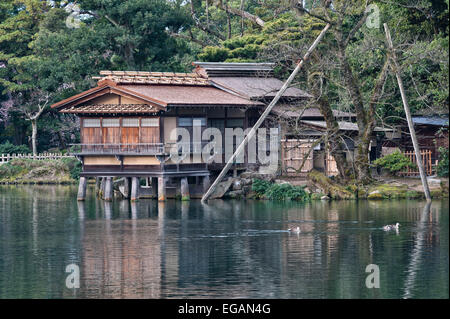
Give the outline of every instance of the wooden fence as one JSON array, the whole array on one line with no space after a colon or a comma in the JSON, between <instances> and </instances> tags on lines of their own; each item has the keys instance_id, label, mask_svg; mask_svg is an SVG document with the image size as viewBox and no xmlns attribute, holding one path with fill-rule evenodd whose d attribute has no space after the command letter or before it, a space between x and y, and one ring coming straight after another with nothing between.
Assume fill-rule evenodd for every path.
<instances>
[{"instance_id":1,"label":"wooden fence","mask_svg":"<svg viewBox=\"0 0 450 319\"><path fill-rule=\"evenodd\" d=\"M281 147L282 167L283 171L287 173L299 173L297 171L302 163L305 156L309 158L307 158L303 167L301 170L301 173L306 173L310 171L313 167L313 151L310 152L309 156L308 153L312 147L313 141L308 140L292 139L282 140L281 143L282 149Z\"/></svg>"},{"instance_id":2,"label":"wooden fence","mask_svg":"<svg viewBox=\"0 0 450 319\"><path fill-rule=\"evenodd\" d=\"M314 152L310 151L316 141L315 140L301 139L283 139L281 142L281 149L282 169L285 174L290 175L303 175L311 171L314 167ZM332 155L324 150L317 150L325 155L322 160L323 164L322 165L327 176L336 175L338 174L336 163ZM305 162L300 172L298 171L305 158Z\"/></svg>"},{"instance_id":3,"label":"wooden fence","mask_svg":"<svg viewBox=\"0 0 450 319\"><path fill-rule=\"evenodd\" d=\"M16 159L22 159L41 160L52 160L64 158L74 158L72 157L74 156L60 153L40 153L38 154L1 154L0 157L0 165L3 164L7 163L11 160Z\"/></svg>"},{"instance_id":4,"label":"wooden fence","mask_svg":"<svg viewBox=\"0 0 450 319\"><path fill-rule=\"evenodd\" d=\"M422 162L423 163L426 174L430 176L431 175L433 174L433 168L431 156L433 151L429 150L421 150L421 154ZM409 168L405 171L400 173L402 174L400 175L407 176L415 176L419 175L419 171L417 166L416 168ZM411 162L417 165L417 161L416 159L415 152L413 151L408 151L403 153Z\"/></svg>"}]
</instances>

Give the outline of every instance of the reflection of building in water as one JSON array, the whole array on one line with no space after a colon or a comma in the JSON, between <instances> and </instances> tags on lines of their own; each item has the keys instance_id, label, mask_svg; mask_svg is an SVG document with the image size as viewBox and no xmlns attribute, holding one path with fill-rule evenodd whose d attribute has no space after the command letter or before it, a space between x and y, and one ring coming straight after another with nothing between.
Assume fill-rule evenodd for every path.
<instances>
[{"instance_id":1,"label":"reflection of building in water","mask_svg":"<svg viewBox=\"0 0 450 319\"><path fill-rule=\"evenodd\" d=\"M95 298L159 298L161 289L162 264L161 255L161 232L157 226L164 222L153 219L133 219L137 211L149 212L157 207L150 201L137 202L138 207L127 207L122 204L121 215L124 209L130 213L131 218L126 220L120 219L111 219L112 211L111 203L105 202L104 213L104 219L84 220L83 253L81 270L81 288L83 293L82 297Z\"/></svg>"},{"instance_id":2,"label":"reflection of building in water","mask_svg":"<svg viewBox=\"0 0 450 319\"><path fill-rule=\"evenodd\" d=\"M270 202L217 201L212 205L203 205L198 201L182 202L160 202L143 200L131 205L120 202L104 203L102 212L94 219L88 219L88 213L83 222L83 238L80 297L101 298L127 298L220 297L225 298L317 298L331 296L338 298L367 297L380 297L375 290L369 291L363 286L366 277L365 266L373 263L382 265L388 263L402 265L412 248L408 246L403 254L398 254L397 234L387 234L372 224L374 217L381 215L391 219L392 204L387 203L373 208L369 202L322 202L303 204L276 203ZM436 217L432 212L423 223L421 244L424 251L438 244L439 238L430 228ZM405 222L405 228L413 229L421 217L413 211L402 210L396 217ZM403 280L399 273L403 271L400 266L398 271L387 274L386 280L393 282ZM285 231L291 224L298 224L302 231L299 235ZM400 236L412 236L413 232L400 230ZM420 263L412 263L412 275ZM418 279L412 276L410 282L416 283Z\"/></svg>"},{"instance_id":3,"label":"reflection of building in water","mask_svg":"<svg viewBox=\"0 0 450 319\"><path fill-rule=\"evenodd\" d=\"M280 253L282 245L280 238L283 234L279 232L275 233L266 232L273 217L267 211L259 210L257 204L246 207L242 202L226 201L216 201L212 207L205 205L201 207L186 207L198 204L192 202L181 207L182 211L201 211L203 215L195 217L191 215L182 214L179 247L179 261L178 286L179 290L174 293L175 297L185 296L183 289L197 292L204 297L244 298L250 296L267 295L268 291L276 296L279 291L278 275L281 271L282 261ZM259 288L265 286L264 292Z\"/></svg>"}]
</instances>

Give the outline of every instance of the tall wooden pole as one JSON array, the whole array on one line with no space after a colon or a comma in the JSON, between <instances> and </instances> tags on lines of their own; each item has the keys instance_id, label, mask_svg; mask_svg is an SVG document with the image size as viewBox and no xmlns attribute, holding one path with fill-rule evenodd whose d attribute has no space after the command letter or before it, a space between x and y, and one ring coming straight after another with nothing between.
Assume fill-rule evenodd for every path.
<instances>
[{"instance_id":1,"label":"tall wooden pole","mask_svg":"<svg viewBox=\"0 0 450 319\"><path fill-rule=\"evenodd\" d=\"M391 37L390 32L386 23L384 23L384 27L387 41L393 63L393 70L396 76L401 95L402 100L409 129L415 153L416 157L416 161L418 166L421 179L423 187L427 201L431 201L431 197L425 171L423 166L422 159L419 146L415 132L414 125L412 121L411 115L408 103L406 97L402 80L400 74L396 56Z\"/></svg>"},{"instance_id":2,"label":"tall wooden pole","mask_svg":"<svg viewBox=\"0 0 450 319\"><path fill-rule=\"evenodd\" d=\"M218 176L214 182L208 190L203 196L201 201L204 203L214 191L217 185L227 173L230 168L237 157L244 149L249 140L255 135L257 130L266 118L272 109L287 89L305 62L309 57L312 52L325 35L326 31L330 28L330 24L327 24L313 43L304 56L303 59L301 59L292 73L283 85L274 98L263 113L255 124L238 147Z\"/></svg>"}]
</instances>

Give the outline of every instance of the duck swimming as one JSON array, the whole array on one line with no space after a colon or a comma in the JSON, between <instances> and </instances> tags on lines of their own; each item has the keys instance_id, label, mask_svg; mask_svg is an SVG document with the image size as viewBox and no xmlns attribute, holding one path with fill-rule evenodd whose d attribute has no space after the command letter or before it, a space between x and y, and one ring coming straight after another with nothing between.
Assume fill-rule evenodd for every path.
<instances>
[{"instance_id":1,"label":"duck swimming","mask_svg":"<svg viewBox=\"0 0 450 319\"><path fill-rule=\"evenodd\" d=\"M400 224L398 222L394 225L387 225L383 226L383 230L385 231L389 231L394 230L398 231Z\"/></svg>"},{"instance_id":2,"label":"duck swimming","mask_svg":"<svg viewBox=\"0 0 450 319\"><path fill-rule=\"evenodd\" d=\"M298 233L300 233L301 232L299 226L295 226L297 227L292 227L288 229L289 232Z\"/></svg>"}]
</instances>

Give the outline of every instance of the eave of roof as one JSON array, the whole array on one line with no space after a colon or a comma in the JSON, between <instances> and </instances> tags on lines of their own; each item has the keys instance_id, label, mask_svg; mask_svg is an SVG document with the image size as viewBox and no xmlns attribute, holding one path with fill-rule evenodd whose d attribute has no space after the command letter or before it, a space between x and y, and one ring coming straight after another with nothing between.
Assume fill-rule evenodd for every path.
<instances>
[{"instance_id":1,"label":"eave of roof","mask_svg":"<svg viewBox=\"0 0 450 319\"><path fill-rule=\"evenodd\" d=\"M84 114L144 114L155 113L161 111L148 104L100 104L96 105L92 104L90 105L74 106L66 108L60 111L61 113Z\"/></svg>"},{"instance_id":2,"label":"eave of roof","mask_svg":"<svg viewBox=\"0 0 450 319\"><path fill-rule=\"evenodd\" d=\"M350 122L344 121L338 121L339 129L343 131L358 131L359 129L357 123ZM312 126L317 127L322 129L326 129L327 125L325 121L318 121L302 120L299 122L310 126ZM375 127L374 131L379 132L388 131L392 131L392 129L390 129L379 127Z\"/></svg>"},{"instance_id":3,"label":"eave of roof","mask_svg":"<svg viewBox=\"0 0 450 319\"><path fill-rule=\"evenodd\" d=\"M445 118L437 116L413 116L412 119L413 123L417 125L422 125L441 126L449 126L449 117Z\"/></svg>"},{"instance_id":4,"label":"eave of roof","mask_svg":"<svg viewBox=\"0 0 450 319\"><path fill-rule=\"evenodd\" d=\"M112 93L133 98L141 101L145 104L149 104L162 109L166 107L167 103L141 94L137 92L120 87L108 80L98 82L98 86L70 97L52 105L51 104L51 108L72 107L83 103L105 94Z\"/></svg>"}]
</instances>

